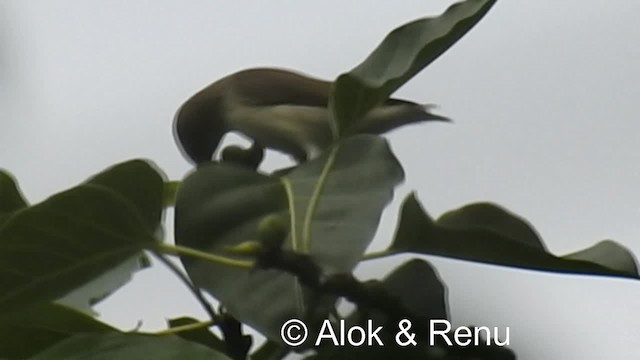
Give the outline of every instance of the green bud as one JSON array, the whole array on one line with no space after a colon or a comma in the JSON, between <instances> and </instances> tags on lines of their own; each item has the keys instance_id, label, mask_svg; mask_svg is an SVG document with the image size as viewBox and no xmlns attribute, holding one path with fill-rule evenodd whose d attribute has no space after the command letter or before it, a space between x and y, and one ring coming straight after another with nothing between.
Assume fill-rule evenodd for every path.
<instances>
[{"instance_id":1,"label":"green bud","mask_svg":"<svg viewBox=\"0 0 640 360\"><path fill-rule=\"evenodd\" d=\"M258 224L258 236L261 242L262 242L267 246L280 248L284 242L288 234L287 225L280 215L272 214L264 217Z\"/></svg>"},{"instance_id":2,"label":"green bud","mask_svg":"<svg viewBox=\"0 0 640 360\"><path fill-rule=\"evenodd\" d=\"M261 246L260 242L254 241L246 241L239 244L232 246L225 247L227 251L237 255L254 255L258 253Z\"/></svg>"}]
</instances>

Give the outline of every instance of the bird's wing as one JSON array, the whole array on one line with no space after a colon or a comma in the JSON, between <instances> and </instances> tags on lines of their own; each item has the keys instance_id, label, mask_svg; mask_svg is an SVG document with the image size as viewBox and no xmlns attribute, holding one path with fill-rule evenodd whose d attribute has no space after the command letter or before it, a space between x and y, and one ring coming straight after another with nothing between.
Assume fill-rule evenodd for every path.
<instances>
[{"instance_id":1,"label":"bird's wing","mask_svg":"<svg viewBox=\"0 0 640 360\"><path fill-rule=\"evenodd\" d=\"M327 107L331 89L331 82L314 78L298 73L286 70L274 68L253 68L236 72L231 76L233 89L233 93L241 98L247 104L261 106L284 105L291 105L319 107ZM414 102L395 98L390 98L384 101L384 105L420 105Z\"/></svg>"},{"instance_id":2,"label":"bird's wing","mask_svg":"<svg viewBox=\"0 0 640 360\"><path fill-rule=\"evenodd\" d=\"M320 107L327 107L331 86L330 82L312 78L292 72L273 68L258 68L241 71L233 74L232 79L233 93L248 105L264 106L285 105Z\"/></svg>"},{"instance_id":3,"label":"bird's wing","mask_svg":"<svg viewBox=\"0 0 640 360\"><path fill-rule=\"evenodd\" d=\"M394 98L390 98L386 100L385 100L383 104L386 105L419 105L418 103L411 101L400 99Z\"/></svg>"}]
</instances>

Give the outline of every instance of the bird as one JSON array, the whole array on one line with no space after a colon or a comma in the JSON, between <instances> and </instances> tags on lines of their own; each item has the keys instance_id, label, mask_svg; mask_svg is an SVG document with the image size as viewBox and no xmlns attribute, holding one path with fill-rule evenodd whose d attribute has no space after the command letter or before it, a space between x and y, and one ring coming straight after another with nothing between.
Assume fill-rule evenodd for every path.
<instances>
[{"instance_id":1,"label":"bird","mask_svg":"<svg viewBox=\"0 0 640 360\"><path fill-rule=\"evenodd\" d=\"M332 82L312 77L302 73L279 68L249 68L228 75L210 84L186 100L177 111L174 118L174 136L181 151L188 160L196 165L211 161L224 135L230 132L238 132L250 138L255 144L287 154L298 164L314 157L333 144L334 140L330 120L329 100L332 90ZM406 124L427 121L450 121L447 117L430 113L431 106L391 97L369 112L353 127L353 133L381 134Z\"/></svg>"}]
</instances>

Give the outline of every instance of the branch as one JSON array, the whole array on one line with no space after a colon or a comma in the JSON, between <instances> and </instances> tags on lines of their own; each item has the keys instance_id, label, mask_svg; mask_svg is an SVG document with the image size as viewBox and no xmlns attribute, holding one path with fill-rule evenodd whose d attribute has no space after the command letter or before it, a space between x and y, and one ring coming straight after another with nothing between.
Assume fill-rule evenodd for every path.
<instances>
[{"instance_id":1,"label":"branch","mask_svg":"<svg viewBox=\"0 0 640 360\"><path fill-rule=\"evenodd\" d=\"M389 323L398 323L404 319L411 320L413 332L427 344L430 340L429 328L426 322L406 307L402 301L382 286L380 282L374 281L362 282L358 280L351 274L337 274L329 276L324 275L321 269L308 254L303 254L280 248L277 243L262 243L257 255L256 267L267 269L271 268L281 270L296 276L300 283L321 294L342 297L357 305L359 309L377 309L386 315ZM479 347L473 347L449 346L442 337L435 337L436 345L443 349L453 356L458 356L463 359L475 356L483 356L479 359L487 359L502 355L506 359L515 359L510 350ZM385 329L392 329L386 325Z\"/></svg>"}]
</instances>

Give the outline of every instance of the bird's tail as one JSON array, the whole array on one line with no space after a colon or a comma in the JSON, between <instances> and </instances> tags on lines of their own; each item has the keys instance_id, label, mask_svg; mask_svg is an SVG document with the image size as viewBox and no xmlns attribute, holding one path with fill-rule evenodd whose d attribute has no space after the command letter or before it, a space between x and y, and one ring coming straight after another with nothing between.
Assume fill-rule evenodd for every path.
<instances>
[{"instance_id":1,"label":"bird's tail","mask_svg":"<svg viewBox=\"0 0 640 360\"><path fill-rule=\"evenodd\" d=\"M354 133L359 133L382 134L402 126L414 123L429 121L436 121L451 122L450 118L430 112L438 106L431 104L419 104L402 100L391 99L382 106L375 108L359 121L354 124L350 132Z\"/></svg>"}]
</instances>

